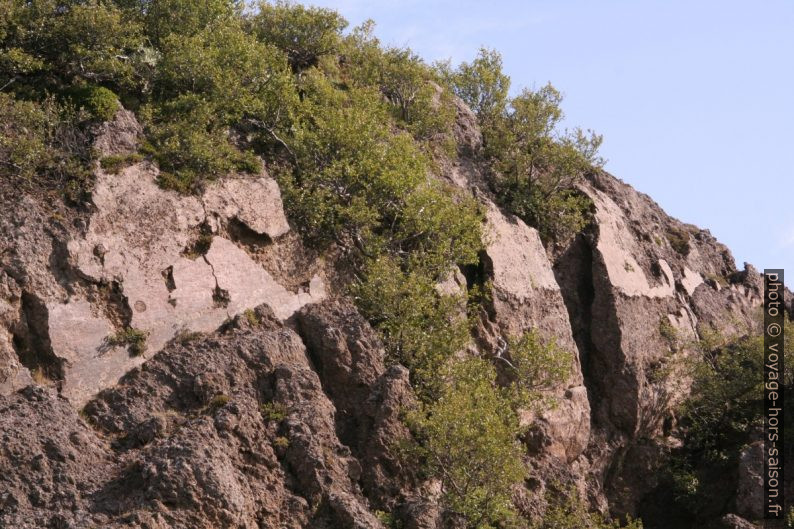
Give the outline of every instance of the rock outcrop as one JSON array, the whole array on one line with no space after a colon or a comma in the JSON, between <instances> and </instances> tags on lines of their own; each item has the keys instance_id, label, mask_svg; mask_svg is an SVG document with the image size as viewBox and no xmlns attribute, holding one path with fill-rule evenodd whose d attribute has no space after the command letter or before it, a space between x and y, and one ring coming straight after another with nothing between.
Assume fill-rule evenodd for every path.
<instances>
[{"instance_id":1,"label":"rock outcrop","mask_svg":"<svg viewBox=\"0 0 794 529\"><path fill-rule=\"evenodd\" d=\"M401 415L415 400L405 367L388 364L378 336L326 269L322 257L311 254L289 228L277 183L265 171L253 177L233 175L207 185L200 195L185 196L159 188L156 166L139 161L112 175L96 167L96 185L87 211L61 210L40 196L0 195L0 382L0 527L254 527L383 528L376 511L394 514L409 528L439 528L438 484L424 479L394 448L410 435ZM499 208L492 199L476 155L483 141L473 113L457 100L458 120L452 132L461 156L440 164L442 178L480 200L486 213L486 244L478 266L455 272L437 288L449 293L488 283L491 297L476 326L472 348L485 355L503 355L510 340L532 329L572 354L571 376L549 392L558 405L538 415L523 414L529 429L523 440L533 475L516 500L526 512L539 514L548 488L573 485L594 508L634 516L658 484L655 477L676 422L674 406L688 391L686 375L661 376L675 359L696 353L692 344L708 329L741 334L754 327L762 292L761 276L749 265L737 272L729 251L707 232L668 217L651 199L602 171L589 176L580 189L594 204L594 222L566 247L547 251L537 231ZM744 451L728 513L715 522L721 527L750 527L758 512L760 454L755 443ZM121 110L112 122L97 126L96 150L105 156L134 153L141 130L132 114ZM131 329L145 337L145 351L136 356L120 336Z\"/></svg>"}]
</instances>

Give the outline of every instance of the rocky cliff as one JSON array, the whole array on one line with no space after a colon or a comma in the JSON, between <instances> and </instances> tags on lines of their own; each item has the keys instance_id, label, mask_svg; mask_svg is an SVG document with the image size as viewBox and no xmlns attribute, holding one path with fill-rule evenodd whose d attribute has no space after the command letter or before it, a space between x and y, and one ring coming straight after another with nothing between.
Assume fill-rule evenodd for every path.
<instances>
[{"instance_id":1,"label":"rocky cliff","mask_svg":"<svg viewBox=\"0 0 794 529\"><path fill-rule=\"evenodd\" d=\"M90 209L75 210L46 195L4 187L0 210L0 527L189 527L382 528L386 511L408 528L439 528L438 487L397 456L395 446L409 435L400 413L414 398L406 368L387 364L378 336L341 288L333 255L306 248L285 217L278 185L268 174L233 176L211 183L201 196L186 196L157 187L157 167L144 160L112 174L97 167ZM485 185L475 154L481 142L475 118L459 103L455 136L461 156L440 165L438 177L476 196L486 211L486 248L477 267L462 270L439 288L461 291L484 279L492 282L492 298L478 320L472 347L496 355L505 338L533 328L576 355L570 378L552 391L558 404L547 412L522 417L530 427L523 441L533 477L516 494L516 504L527 513L543 513L546 488L570 483L594 507L617 516L654 513L661 456L675 444L676 404L688 391L686 372L657 376L675 366L674 359L691 354L703 328L741 333L755 325L762 298L760 274L750 266L737 271L729 251L706 231L670 218L651 199L603 171L591 175L579 188L594 202L593 222L565 248L545 249L536 230L498 208ZM726 527L743 527L758 515L747 498L757 493L758 458L749 457L735 479L725 481ZM132 114L122 110L96 134L95 148L106 155L133 153L141 130ZM136 329L146 340L122 337L127 329ZM646 527L666 526L645 516Z\"/></svg>"}]
</instances>

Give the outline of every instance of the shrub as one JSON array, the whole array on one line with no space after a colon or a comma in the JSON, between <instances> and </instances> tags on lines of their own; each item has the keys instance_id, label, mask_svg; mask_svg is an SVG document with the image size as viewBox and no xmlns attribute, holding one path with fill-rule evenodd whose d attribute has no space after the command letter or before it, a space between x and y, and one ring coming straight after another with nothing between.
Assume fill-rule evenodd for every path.
<instances>
[{"instance_id":1,"label":"shrub","mask_svg":"<svg viewBox=\"0 0 794 529\"><path fill-rule=\"evenodd\" d=\"M439 368L456 352L464 348L469 340L466 318L459 314L462 300L455 297L440 295L435 289L436 282L420 272L404 272L393 257L383 256L370 263L365 271L365 279L353 288L358 307L380 332L390 361L401 363L410 369L412 382L421 398L430 401L436 396L442 382L439 377Z\"/></svg>"},{"instance_id":2,"label":"shrub","mask_svg":"<svg viewBox=\"0 0 794 529\"><path fill-rule=\"evenodd\" d=\"M129 4L138 17L142 19L146 35L153 43L159 47L165 38L172 35L192 36L214 23L224 23L238 18L242 14L243 2L236 0L205 0L198 2L191 0L149 0L145 1L131 0L116 0L120 3Z\"/></svg>"},{"instance_id":3,"label":"shrub","mask_svg":"<svg viewBox=\"0 0 794 529\"><path fill-rule=\"evenodd\" d=\"M507 107L510 78L502 72L502 56L496 51L481 47L476 58L470 63L465 62L459 65L456 70L452 70L448 63L438 65L441 77L452 89L476 114L481 122L487 124L489 120L503 113Z\"/></svg>"},{"instance_id":4,"label":"shrub","mask_svg":"<svg viewBox=\"0 0 794 529\"><path fill-rule=\"evenodd\" d=\"M508 340L508 353L509 359L503 359L509 368L514 390L514 401L521 407L538 409L553 402L543 398L543 392L553 389L569 378L573 365L573 355L559 347L554 339L545 342L533 329L524 333L521 337Z\"/></svg>"},{"instance_id":5,"label":"shrub","mask_svg":"<svg viewBox=\"0 0 794 529\"><path fill-rule=\"evenodd\" d=\"M517 517L511 499L513 486L525 479L526 471L521 457L522 450L517 437L521 430L510 399L496 383L496 371L490 363L482 359L470 358L454 364L448 376L449 383L444 387L437 401L427 406L424 413L415 413L408 418L421 444L416 448L417 454L425 460L428 473L441 481L444 506L451 514L465 519L466 527L477 528L507 523Z\"/></svg>"},{"instance_id":6,"label":"shrub","mask_svg":"<svg viewBox=\"0 0 794 529\"><path fill-rule=\"evenodd\" d=\"M260 406L260 412L266 421L280 422L286 418L288 414L288 409L283 403L268 402L270 403L265 403Z\"/></svg>"},{"instance_id":7,"label":"shrub","mask_svg":"<svg viewBox=\"0 0 794 529\"><path fill-rule=\"evenodd\" d=\"M284 54L270 45L260 42L254 37L246 33L237 23L214 24L192 36L172 35L164 39L162 47L162 58L158 68L156 91L160 98L170 100L188 94L195 94L214 112L213 121L226 126L243 121L264 129L279 127L289 115L288 105L296 99L293 83Z\"/></svg>"},{"instance_id":8,"label":"shrub","mask_svg":"<svg viewBox=\"0 0 794 529\"><path fill-rule=\"evenodd\" d=\"M259 326L261 322L255 311L251 309L246 309L244 312L244 316L249 325L253 327Z\"/></svg>"},{"instance_id":9,"label":"shrub","mask_svg":"<svg viewBox=\"0 0 794 529\"><path fill-rule=\"evenodd\" d=\"M341 42L341 32L347 25L347 21L338 13L330 9L298 5L279 0L272 4L263 1L258 4L259 9L252 22L255 34L262 40L276 46L286 53L292 67L296 72L316 65L320 57L338 52Z\"/></svg>"},{"instance_id":10,"label":"shrub","mask_svg":"<svg viewBox=\"0 0 794 529\"><path fill-rule=\"evenodd\" d=\"M208 408L211 413L213 413L219 409L225 406L230 400L230 396L223 394L218 394L213 397L208 404Z\"/></svg>"},{"instance_id":11,"label":"shrub","mask_svg":"<svg viewBox=\"0 0 794 529\"><path fill-rule=\"evenodd\" d=\"M212 107L199 97L188 95L169 102L158 109L149 109L154 113L147 120L148 145L143 146L144 152L152 155L160 167L159 182L161 186L184 193L197 191L206 179L213 179L234 171L255 172L262 167L253 153L240 151L228 141L227 133L223 126L216 121L217 116Z\"/></svg>"},{"instance_id":12,"label":"shrub","mask_svg":"<svg viewBox=\"0 0 794 529\"><path fill-rule=\"evenodd\" d=\"M127 346L128 350L132 356L141 356L146 350L146 343L148 336L148 332L139 329L128 327L111 336L107 340L109 345L118 346Z\"/></svg>"},{"instance_id":13,"label":"shrub","mask_svg":"<svg viewBox=\"0 0 794 529\"><path fill-rule=\"evenodd\" d=\"M391 224L403 208L404 198L426 178L426 160L408 135L392 133L388 112L377 94L371 90L354 88L348 91L340 91L316 73L308 76L304 86L305 96L297 114L296 131L291 143L295 159L295 167L280 174L287 206L307 236L317 242L335 241L346 246L365 246L373 241L379 226Z\"/></svg>"},{"instance_id":14,"label":"shrub","mask_svg":"<svg viewBox=\"0 0 794 529\"><path fill-rule=\"evenodd\" d=\"M659 323L659 332L663 339L667 341L671 348L671 349L675 350L678 345L678 332L674 326L670 322L667 316L661 316Z\"/></svg>"},{"instance_id":15,"label":"shrub","mask_svg":"<svg viewBox=\"0 0 794 529\"><path fill-rule=\"evenodd\" d=\"M670 228L667 233L667 238L671 246L675 251L683 256L688 255L690 250L690 235L686 230L678 228Z\"/></svg>"},{"instance_id":16,"label":"shrub","mask_svg":"<svg viewBox=\"0 0 794 529\"><path fill-rule=\"evenodd\" d=\"M535 523L531 528L536 529L643 529L641 520L629 518L624 526L617 521L609 521L599 514L588 511L587 507L574 488L572 488L566 492L556 497L550 497L549 506L544 514L543 519Z\"/></svg>"},{"instance_id":17,"label":"shrub","mask_svg":"<svg viewBox=\"0 0 794 529\"><path fill-rule=\"evenodd\" d=\"M376 87L390 104L393 115L399 125L410 132L418 141L427 142L449 131L454 123L455 111L449 92L442 89L435 82L438 75L408 48L383 48L373 35L374 23L369 22L356 29L346 40L344 70L344 77L349 83L363 87Z\"/></svg>"},{"instance_id":18,"label":"shrub","mask_svg":"<svg viewBox=\"0 0 794 529\"><path fill-rule=\"evenodd\" d=\"M688 361L687 368L693 379L689 397L681 404L679 424L683 447L672 454L665 478L669 483L677 505L694 518L714 516L713 508L720 509L723 501L714 490L713 480L722 474L734 472L742 449L752 438L753 432L763 427L763 379L764 363L763 340L761 336L752 335L729 339L705 327L701 332L701 356ZM794 371L792 367L794 347L794 325L786 320L784 362L786 369L780 382L786 392L794 389ZM782 445L787 449L791 445L792 435L788 431ZM791 421L791 413L787 411L784 421Z\"/></svg>"},{"instance_id":19,"label":"shrub","mask_svg":"<svg viewBox=\"0 0 794 529\"><path fill-rule=\"evenodd\" d=\"M49 98L41 102L20 101L7 94L0 94L0 174L7 177L21 179L27 183L37 183L62 190L68 198L77 201L83 198L85 189L91 180L89 169L90 145L87 134L79 124L86 116Z\"/></svg>"},{"instance_id":20,"label":"shrub","mask_svg":"<svg viewBox=\"0 0 794 529\"><path fill-rule=\"evenodd\" d=\"M111 90L101 86L85 85L69 87L66 93L75 106L79 108L83 108L95 119L101 121L110 121L115 115L120 106L118 98Z\"/></svg>"},{"instance_id":21,"label":"shrub","mask_svg":"<svg viewBox=\"0 0 794 529\"><path fill-rule=\"evenodd\" d=\"M94 0L66 3L53 0L43 0L35 2L16 2L4 4L3 10L10 30L1 35L0 47L3 53L5 66L0 74L13 82L10 87L20 92L42 95L75 84L108 84L119 87L134 88L135 76L130 56L142 42L139 24L111 3ZM0 86L7 83L0 76Z\"/></svg>"},{"instance_id":22,"label":"shrub","mask_svg":"<svg viewBox=\"0 0 794 529\"><path fill-rule=\"evenodd\" d=\"M288 438L279 436L281 437L276 437L273 443L274 446L280 449L286 449L289 447L290 443Z\"/></svg>"},{"instance_id":23,"label":"shrub","mask_svg":"<svg viewBox=\"0 0 794 529\"><path fill-rule=\"evenodd\" d=\"M122 155L112 155L104 157L99 160L101 168L108 173L113 174L117 174L124 168L139 162L143 160L143 156L137 153Z\"/></svg>"},{"instance_id":24,"label":"shrub","mask_svg":"<svg viewBox=\"0 0 794 529\"><path fill-rule=\"evenodd\" d=\"M553 87L548 85L536 91L525 90L511 101L509 111L495 121L486 150L493 160L495 189L501 202L507 209L538 229L545 240L564 241L580 231L586 224L591 203L589 199L576 191L575 186L586 171L604 164L596 153L603 139L591 132L587 133L577 129L572 133L557 131L563 114L559 106L563 96Z\"/></svg>"}]
</instances>

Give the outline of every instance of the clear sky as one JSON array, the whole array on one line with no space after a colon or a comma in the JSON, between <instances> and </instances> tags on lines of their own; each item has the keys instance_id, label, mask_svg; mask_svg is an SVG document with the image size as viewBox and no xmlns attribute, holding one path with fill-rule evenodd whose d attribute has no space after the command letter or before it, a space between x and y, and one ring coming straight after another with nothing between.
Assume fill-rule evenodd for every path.
<instances>
[{"instance_id":1,"label":"clear sky","mask_svg":"<svg viewBox=\"0 0 794 529\"><path fill-rule=\"evenodd\" d=\"M513 93L526 86L537 87L550 81L567 96L563 103L568 125L592 128L605 136L602 152L610 172L656 200L671 215L709 230L731 249L740 269L746 260L759 268L787 267L787 284L794 285L794 18L794 0L735 1L731 0L530 0L526 1L378 0L306 0L311 4L335 8L355 26L370 17L377 22L376 34L386 45L409 46L428 61L451 58L454 64L474 57L480 45L497 49L503 54L505 71L512 79Z\"/></svg>"}]
</instances>

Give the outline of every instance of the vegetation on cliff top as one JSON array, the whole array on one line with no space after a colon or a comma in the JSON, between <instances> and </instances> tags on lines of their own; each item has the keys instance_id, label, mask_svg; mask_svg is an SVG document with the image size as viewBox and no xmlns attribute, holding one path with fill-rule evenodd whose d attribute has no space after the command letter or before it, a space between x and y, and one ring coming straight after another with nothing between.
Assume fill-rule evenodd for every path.
<instances>
[{"instance_id":1,"label":"vegetation on cliff top","mask_svg":"<svg viewBox=\"0 0 794 529\"><path fill-rule=\"evenodd\" d=\"M513 338L506 356L495 359L455 355L465 350L470 338L465 296L442 294L436 286L456 267L477 263L482 245L482 212L474 199L445 186L431 176L439 163L456 154L451 132L456 115L453 94L457 94L476 111L485 138L481 159L490 167L492 188L503 206L540 230L546 241L567 239L585 226L589 202L574 189L584 173L601 162L596 153L601 137L559 131L561 95L551 85L508 98L509 83L497 53L485 50L470 64L429 66L409 50L384 46L373 36L372 22L343 34L348 23L335 11L284 3L261 3L253 10L238 0L114 0L0 0L0 175L17 185L61 189L72 202L84 202L90 193L94 158L90 148L92 124L110 119L121 106L133 111L145 127L145 141L140 151L159 167L161 186L184 193L200 192L205 182L233 172L259 172L263 159L279 181L288 213L307 242L322 248L333 245L345 255L355 277L350 289L360 308L382 335L390 361L406 365L421 403L409 419L426 473L441 480L447 513L470 527L502 527L524 523L513 506L512 492L525 476L517 409L542 405L542 390L564 381L572 364L570 355L530 334ZM111 173L140 157L101 159L100 166Z\"/></svg>"}]
</instances>

